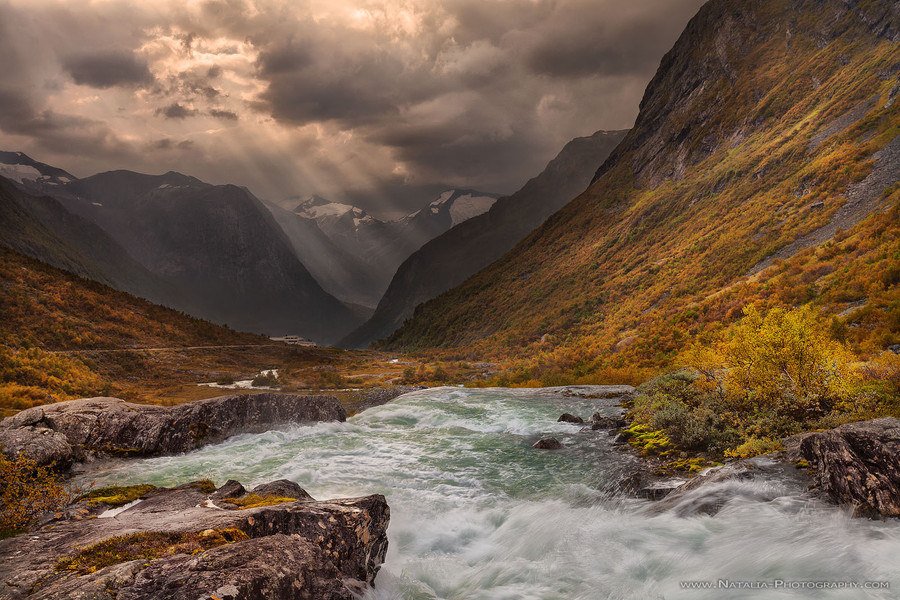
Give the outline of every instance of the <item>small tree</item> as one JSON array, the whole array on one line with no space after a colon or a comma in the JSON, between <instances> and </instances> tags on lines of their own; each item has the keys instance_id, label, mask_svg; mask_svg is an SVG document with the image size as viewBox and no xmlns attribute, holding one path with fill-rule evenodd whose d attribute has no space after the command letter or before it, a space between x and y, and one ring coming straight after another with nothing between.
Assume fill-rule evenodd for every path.
<instances>
[{"instance_id":1,"label":"small tree","mask_svg":"<svg viewBox=\"0 0 900 600\"><path fill-rule=\"evenodd\" d=\"M774 308L764 315L755 307L747 306L741 321L726 330L717 343L705 346L696 345L685 353L686 364L702 375L703 385L715 390L729 414L723 415L746 435L761 437L794 433L804 425L809 425L836 409L848 408L841 405L851 397L856 375L851 367L852 356L843 344L832 337L831 323L809 307L790 309Z\"/></svg>"},{"instance_id":2,"label":"small tree","mask_svg":"<svg viewBox=\"0 0 900 600\"><path fill-rule=\"evenodd\" d=\"M854 377L850 365L853 357L842 344L831 337L830 323L808 307L786 310L779 308L772 309L764 316L753 306L744 309L744 317L731 331L731 337L724 343L723 352L726 362L725 387L729 396L743 399L746 407L772 407L781 415L802 423L824 416L841 401L849 397Z\"/></svg>"}]
</instances>

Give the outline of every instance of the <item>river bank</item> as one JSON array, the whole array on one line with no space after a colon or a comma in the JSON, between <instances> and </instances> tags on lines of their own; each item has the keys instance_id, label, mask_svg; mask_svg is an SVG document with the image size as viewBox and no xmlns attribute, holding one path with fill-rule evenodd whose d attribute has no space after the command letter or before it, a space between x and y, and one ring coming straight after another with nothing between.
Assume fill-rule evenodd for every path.
<instances>
[{"instance_id":1,"label":"river bank","mask_svg":"<svg viewBox=\"0 0 900 600\"><path fill-rule=\"evenodd\" d=\"M851 510L830 504L809 489L803 473L761 469L759 478L733 478L699 490L670 507L621 492L620 484L643 463L604 431L585 431L584 425L556 421L561 414L618 413L619 398L585 398L566 394L564 389L487 389L432 388L405 395L388 404L366 410L342 423L324 423L236 437L188 454L110 465L82 476L82 483L151 483L170 486L206 476L218 482L234 477L250 485L279 477L295 481L315 497L353 497L363 492L384 494L392 510L388 552L369 598L583 599L594 598L722 598L720 590L682 590L680 581L729 579L734 581L835 579L885 581L895 576L891 557L900 551L900 527L896 520L880 521L853 518ZM810 592L783 590L772 592L772 598L891 598L891 590ZM562 449L542 452L530 446L545 435L559 438ZM729 598L759 598L759 589L729 592Z\"/></svg>"}]
</instances>

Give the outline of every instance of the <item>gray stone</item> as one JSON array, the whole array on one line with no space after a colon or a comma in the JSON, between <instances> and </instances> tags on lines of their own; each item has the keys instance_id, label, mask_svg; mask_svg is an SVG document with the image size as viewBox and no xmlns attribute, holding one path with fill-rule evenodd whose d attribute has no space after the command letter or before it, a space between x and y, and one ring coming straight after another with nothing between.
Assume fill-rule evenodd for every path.
<instances>
[{"instance_id":1,"label":"gray stone","mask_svg":"<svg viewBox=\"0 0 900 600\"><path fill-rule=\"evenodd\" d=\"M547 438L543 438L534 443L532 447L537 449L550 450L561 449L563 446L556 438L548 437Z\"/></svg>"},{"instance_id":2,"label":"gray stone","mask_svg":"<svg viewBox=\"0 0 900 600\"><path fill-rule=\"evenodd\" d=\"M900 517L900 420L891 417L847 424L828 431L814 433L804 436L799 446L800 455L809 462L815 486L833 502L852 505L859 515Z\"/></svg>"},{"instance_id":3,"label":"gray stone","mask_svg":"<svg viewBox=\"0 0 900 600\"><path fill-rule=\"evenodd\" d=\"M257 494L264 495L293 498L297 500L312 500L312 498L303 488L293 481L283 479L259 485L253 488L252 492Z\"/></svg>"},{"instance_id":4,"label":"gray stone","mask_svg":"<svg viewBox=\"0 0 900 600\"><path fill-rule=\"evenodd\" d=\"M584 420L582 417L573 415L569 413L564 413L559 417L557 422L566 422L576 424L583 424Z\"/></svg>"},{"instance_id":5,"label":"gray stone","mask_svg":"<svg viewBox=\"0 0 900 600\"><path fill-rule=\"evenodd\" d=\"M324 501L307 500L249 509L224 509L216 506L198 484L190 484L176 488L155 490L139 503L111 518L98 519L67 516L26 534L0 541L0 597L11 600L89 598L193 600L214 596L256 600L306 599L313 600L349 600L372 584L386 554L389 509L383 495ZM244 534L231 542L196 554L173 554L157 558L147 557L111 565L86 574L57 569L59 559L79 553L79 549L118 536L147 532L183 533L208 535L207 530L220 530L233 527Z\"/></svg>"},{"instance_id":6,"label":"gray stone","mask_svg":"<svg viewBox=\"0 0 900 600\"><path fill-rule=\"evenodd\" d=\"M595 430L606 429L618 429L623 427L628 423L621 415L609 416L596 411L591 418L591 429Z\"/></svg>"},{"instance_id":7,"label":"gray stone","mask_svg":"<svg viewBox=\"0 0 900 600\"><path fill-rule=\"evenodd\" d=\"M281 424L346 420L346 412L336 398L325 396L305 396L290 394L265 393L224 396L170 407L135 404L114 398L90 398L57 403L31 409L23 416L15 415L0 422L0 448L10 457L23 453L32 457L40 464L56 463L63 467L98 455L127 456L147 456L180 453L239 434L263 432Z\"/></svg>"},{"instance_id":8,"label":"gray stone","mask_svg":"<svg viewBox=\"0 0 900 600\"><path fill-rule=\"evenodd\" d=\"M239 482L235 480L228 480L225 484L217 489L211 494L210 499L215 501L226 498L234 498L244 496L247 492L243 485Z\"/></svg>"}]
</instances>

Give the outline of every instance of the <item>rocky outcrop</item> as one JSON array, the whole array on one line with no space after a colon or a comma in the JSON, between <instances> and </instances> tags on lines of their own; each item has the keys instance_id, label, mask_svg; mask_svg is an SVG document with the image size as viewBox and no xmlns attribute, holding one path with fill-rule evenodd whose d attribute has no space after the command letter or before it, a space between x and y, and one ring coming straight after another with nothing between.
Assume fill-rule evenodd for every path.
<instances>
[{"instance_id":1,"label":"rocky outcrop","mask_svg":"<svg viewBox=\"0 0 900 600\"><path fill-rule=\"evenodd\" d=\"M800 454L809 464L815 486L835 503L852 505L858 514L870 516L878 515L896 517L900 516L900 420L893 418L884 418L844 425L828 431L809 434L801 440L799 450Z\"/></svg>"},{"instance_id":2,"label":"rocky outcrop","mask_svg":"<svg viewBox=\"0 0 900 600\"><path fill-rule=\"evenodd\" d=\"M355 414L369 408L382 405L387 403L402 395L424 389L424 386L408 385L397 385L393 386L379 387L362 389L352 393L344 400L351 414Z\"/></svg>"},{"instance_id":3,"label":"rocky outcrop","mask_svg":"<svg viewBox=\"0 0 900 600\"><path fill-rule=\"evenodd\" d=\"M387 550L388 505L382 495L315 502L298 485L278 482L282 491L289 487L303 496L295 502L254 491L255 496L239 494L249 501L275 504L241 508L214 499L234 492L236 482L229 482L230 489L213 492L210 482L199 482L175 488L153 490L122 512L108 518L107 507L84 499L65 511L65 516L30 533L0 541L0 597L15 600L30 598L55 599L83 598L119 600L138 599L195 600L217 598L224 600L277 600L281 599L350 600L373 583Z\"/></svg>"},{"instance_id":4,"label":"rocky outcrop","mask_svg":"<svg viewBox=\"0 0 900 600\"><path fill-rule=\"evenodd\" d=\"M710 469L661 495L643 493L649 489L656 489L667 484L639 472L620 484L620 489L650 499L665 498L652 506L651 512L671 510L680 515L715 514L728 501L737 497L770 500L782 493L777 481L792 489L808 487L832 502L852 507L857 516L880 517L900 517L900 418L884 418L847 424L827 431L801 434L783 440L784 450L750 459L740 460ZM645 479L650 479L650 485L642 485Z\"/></svg>"},{"instance_id":5,"label":"rocky outcrop","mask_svg":"<svg viewBox=\"0 0 900 600\"><path fill-rule=\"evenodd\" d=\"M593 414L590 421L592 430L599 430L603 429L608 430L619 429L626 426L627 422L620 410L617 414L612 415L604 414L598 411Z\"/></svg>"},{"instance_id":6,"label":"rocky outcrop","mask_svg":"<svg viewBox=\"0 0 900 600\"><path fill-rule=\"evenodd\" d=\"M205 444L217 442L236 434L262 432L280 424L346 420L346 412L334 397L266 393L225 396L171 407L133 404L114 398L88 398L35 407L21 412L0 422L0 448L10 457L23 452L41 464L69 465L86 460L96 455L131 456L145 456L171 454L193 450Z\"/></svg>"}]
</instances>

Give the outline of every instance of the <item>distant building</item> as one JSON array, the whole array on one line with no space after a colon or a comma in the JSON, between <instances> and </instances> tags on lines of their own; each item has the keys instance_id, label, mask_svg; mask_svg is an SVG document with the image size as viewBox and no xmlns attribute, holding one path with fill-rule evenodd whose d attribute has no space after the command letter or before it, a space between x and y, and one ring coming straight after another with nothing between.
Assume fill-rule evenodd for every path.
<instances>
[{"instance_id":1,"label":"distant building","mask_svg":"<svg viewBox=\"0 0 900 600\"><path fill-rule=\"evenodd\" d=\"M318 345L314 342L305 338L295 335L288 335L280 337L271 337L270 339L273 341L277 341L282 342L286 344L293 345L310 346L314 346Z\"/></svg>"}]
</instances>

